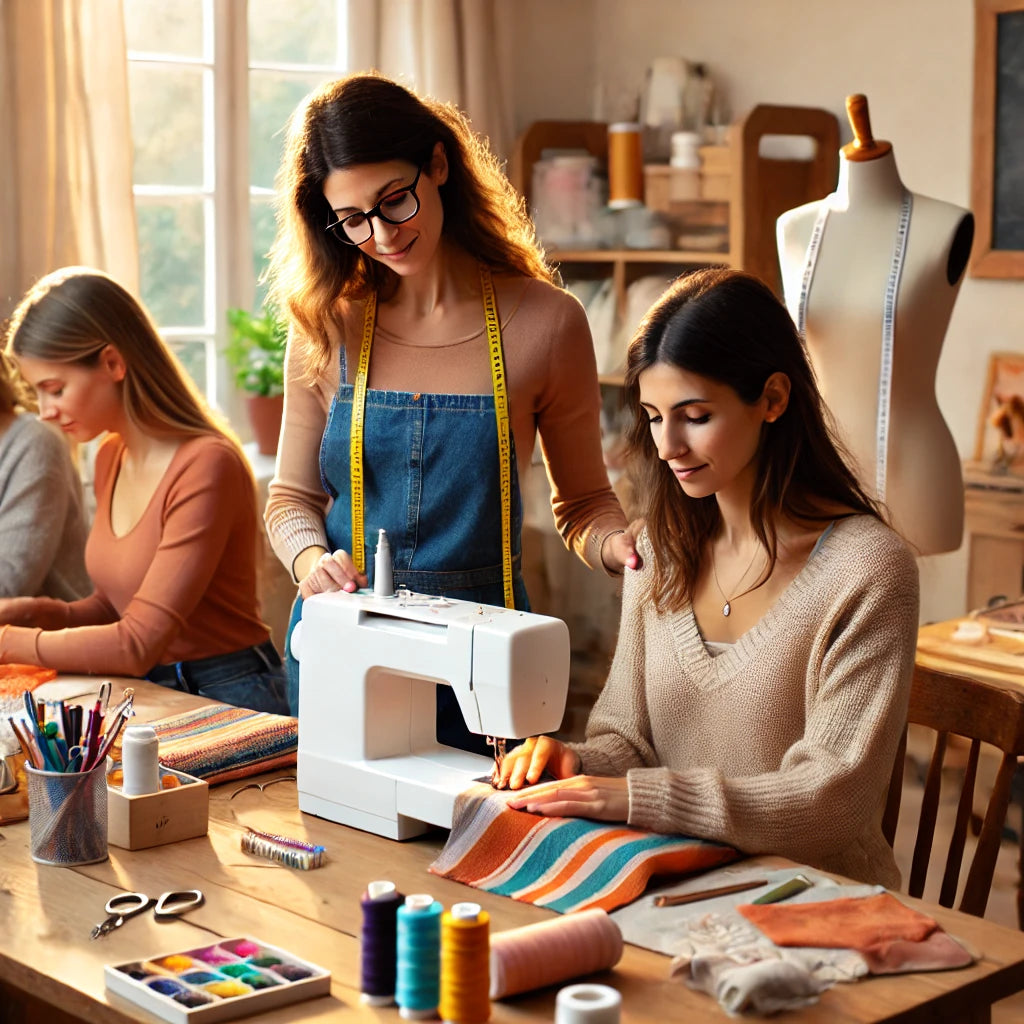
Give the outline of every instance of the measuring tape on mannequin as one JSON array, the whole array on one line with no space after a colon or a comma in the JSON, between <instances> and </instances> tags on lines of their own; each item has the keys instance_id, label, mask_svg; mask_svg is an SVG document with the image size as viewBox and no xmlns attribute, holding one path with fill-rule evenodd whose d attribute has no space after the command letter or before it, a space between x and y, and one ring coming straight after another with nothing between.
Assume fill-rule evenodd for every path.
<instances>
[{"instance_id":1,"label":"measuring tape on mannequin","mask_svg":"<svg viewBox=\"0 0 1024 1024\"><path fill-rule=\"evenodd\" d=\"M896 307L906 248L912 209L912 194L904 189L897 230L884 298L876 428L876 497L884 503L886 494L888 440L890 425L892 372ZM797 327L801 337L805 337L807 301L826 224L831 208L831 196L822 201L808 247L797 310Z\"/></svg>"},{"instance_id":2,"label":"measuring tape on mannequin","mask_svg":"<svg viewBox=\"0 0 1024 1024\"><path fill-rule=\"evenodd\" d=\"M512 447L506 377L497 307L490 269L480 264L480 275L493 388L498 444L502 551L502 568L504 603L507 608L514 608L511 548L511 457ZM367 381L376 318L377 296L372 292L366 302L360 352L354 388L350 439L352 551L353 562L360 573L365 572L364 530L365 526L363 443Z\"/></svg>"}]
</instances>

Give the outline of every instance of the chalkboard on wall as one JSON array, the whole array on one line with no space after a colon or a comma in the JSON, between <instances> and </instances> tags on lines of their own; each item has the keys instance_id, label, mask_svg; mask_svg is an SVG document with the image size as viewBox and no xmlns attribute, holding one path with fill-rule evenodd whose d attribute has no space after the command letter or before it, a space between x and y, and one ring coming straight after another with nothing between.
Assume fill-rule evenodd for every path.
<instances>
[{"instance_id":1,"label":"chalkboard on wall","mask_svg":"<svg viewBox=\"0 0 1024 1024\"><path fill-rule=\"evenodd\" d=\"M1024 0L975 0L975 48L972 203L978 229L969 272L978 277L1024 277Z\"/></svg>"}]
</instances>

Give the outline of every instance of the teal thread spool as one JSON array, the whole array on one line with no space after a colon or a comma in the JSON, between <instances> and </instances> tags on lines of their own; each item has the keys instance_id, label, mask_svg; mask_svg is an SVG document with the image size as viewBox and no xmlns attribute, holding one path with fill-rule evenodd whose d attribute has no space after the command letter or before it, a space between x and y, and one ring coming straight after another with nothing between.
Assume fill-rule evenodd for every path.
<instances>
[{"instance_id":1,"label":"teal thread spool","mask_svg":"<svg viewBox=\"0 0 1024 1024\"><path fill-rule=\"evenodd\" d=\"M395 997L401 1017L408 1020L433 1019L436 1015L440 997L440 950L442 905L427 894L411 894L397 911L397 968Z\"/></svg>"}]
</instances>

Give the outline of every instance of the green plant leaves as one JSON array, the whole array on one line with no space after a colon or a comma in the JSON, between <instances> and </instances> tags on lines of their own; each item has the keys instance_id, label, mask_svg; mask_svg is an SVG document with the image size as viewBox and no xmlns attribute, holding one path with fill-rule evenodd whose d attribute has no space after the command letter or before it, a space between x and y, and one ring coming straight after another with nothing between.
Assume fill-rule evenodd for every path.
<instances>
[{"instance_id":1,"label":"green plant leaves","mask_svg":"<svg viewBox=\"0 0 1024 1024\"><path fill-rule=\"evenodd\" d=\"M284 359L287 330L286 322L273 307L265 307L259 314L239 308L227 309L227 318L230 329L230 340L223 352L233 375L236 386L251 394L272 397L284 392Z\"/></svg>"}]
</instances>

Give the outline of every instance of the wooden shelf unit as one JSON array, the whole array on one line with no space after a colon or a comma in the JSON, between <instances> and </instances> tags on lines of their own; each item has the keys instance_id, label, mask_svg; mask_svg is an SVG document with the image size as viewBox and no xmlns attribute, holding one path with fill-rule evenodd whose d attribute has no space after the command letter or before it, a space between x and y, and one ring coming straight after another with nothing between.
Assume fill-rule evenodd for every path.
<instances>
[{"instance_id":1,"label":"wooden shelf unit","mask_svg":"<svg viewBox=\"0 0 1024 1024\"><path fill-rule=\"evenodd\" d=\"M824 109L760 104L731 126L729 136L731 193L729 200L689 200L687 221L706 226L722 217L730 239L726 250L565 250L551 249L548 256L562 268L564 278L612 276L617 315L624 317L627 289L634 279L660 266L674 276L687 266L727 265L743 269L765 280L781 296L781 277L778 262L775 223L780 214L792 208L824 197L836 187L839 156L839 126L835 115ZM510 178L529 203L531 195L533 165L548 148L580 148L607 162L607 124L600 122L572 121L535 121L519 138L510 165ZM814 151L810 159L774 158L760 153L764 138L790 136L813 139ZM605 382L616 383L616 375L603 375Z\"/></svg>"}]
</instances>

